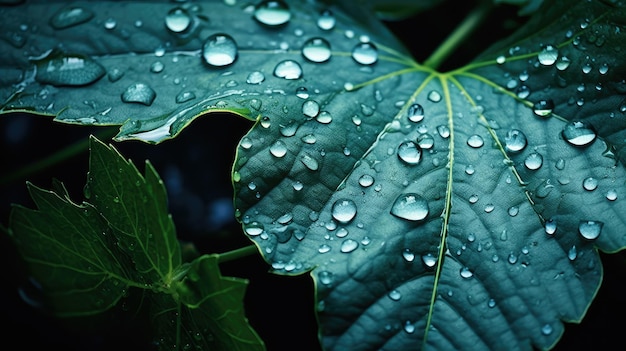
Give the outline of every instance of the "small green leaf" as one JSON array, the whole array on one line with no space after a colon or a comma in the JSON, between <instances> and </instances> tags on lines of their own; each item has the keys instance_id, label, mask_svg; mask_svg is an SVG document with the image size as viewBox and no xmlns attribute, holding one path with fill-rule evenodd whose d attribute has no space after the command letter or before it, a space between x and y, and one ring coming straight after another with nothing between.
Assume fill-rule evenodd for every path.
<instances>
[{"instance_id":1,"label":"small green leaf","mask_svg":"<svg viewBox=\"0 0 626 351\"><path fill-rule=\"evenodd\" d=\"M114 149L91 137L89 174L85 194L89 202L78 204L71 201L62 183L54 181L54 191L46 191L28 183L28 188L37 209L30 209L15 204L11 212L8 231L22 256L29 266L30 273L48 299L51 308L58 316L67 317L93 315L109 310L132 292L142 292L151 312L151 321L156 342L161 350L170 350L176 345L195 348L225 350L264 350L264 344L248 324L243 312L243 299L247 282L241 279L221 277L216 256L202 256L187 264L181 263L181 248L176 238L173 221L167 210L167 198L163 183L150 163L146 163L146 173L143 177L131 162L126 160Z\"/></svg>"}]
</instances>

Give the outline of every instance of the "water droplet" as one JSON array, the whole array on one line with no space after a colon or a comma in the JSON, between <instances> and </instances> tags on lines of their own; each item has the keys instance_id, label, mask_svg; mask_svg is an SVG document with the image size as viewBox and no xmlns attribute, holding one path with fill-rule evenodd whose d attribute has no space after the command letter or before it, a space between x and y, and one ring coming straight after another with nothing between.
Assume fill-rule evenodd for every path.
<instances>
[{"instance_id":1,"label":"water droplet","mask_svg":"<svg viewBox=\"0 0 626 351\"><path fill-rule=\"evenodd\" d=\"M164 65L162 62L158 61L154 62L153 62L150 67L150 71L153 73L161 73L164 69Z\"/></svg>"},{"instance_id":2,"label":"water droplet","mask_svg":"<svg viewBox=\"0 0 626 351\"><path fill-rule=\"evenodd\" d=\"M317 140L315 135L311 134L306 134L308 135L304 135L301 139L304 143L309 144L315 144Z\"/></svg>"},{"instance_id":3,"label":"water droplet","mask_svg":"<svg viewBox=\"0 0 626 351\"><path fill-rule=\"evenodd\" d=\"M545 226L544 224L546 234L550 235L554 235L557 229L557 224L556 219L552 218L550 218L545 222Z\"/></svg>"},{"instance_id":4,"label":"water droplet","mask_svg":"<svg viewBox=\"0 0 626 351\"><path fill-rule=\"evenodd\" d=\"M328 285L332 283L333 281L333 273L328 271L322 271L318 273L318 277L320 282L325 285Z\"/></svg>"},{"instance_id":5,"label":"water droplet","mask_svg":"<svg viewBox=\"0 0 626 351\"><path fill-rule=\"evenodd\" d=\"M475 148L479 148L483 146L484 144L483 138L480 136L476 134L473 135L472 135L467 139L467 143L470 147Z\"/></svg>"},{"instance_id":6,"label":"water droplet","mask_svg":"<svg viewBox=\"0 0 626 351\"><path fill-rule=\"evenodd\" d=\"M341 244L340 251L344 253L348 253L353 251L356 250L359 244L357 241L351 239L347 239Z\"/></svg>"},{"instance_id":7,"label":"water droplet","mask_svg":"<svg viewBox=\"0 0 626 351\"><path fill-rule=\"evenodd\" d=\"M50 24L53 28L57 29L61 29L66 28L87 22L94 17L94 13L87 9L80 7L68 7L62 9L53 15L50 20Z\"/></svg>"},{"instance_id":8,"label":"water droplet","mask_svg":"<svg viewBox=\"0 0 626 351\"><path fill-rule=\"evenodd\" d=\"M562 71L566 70L569 66L571 62L571 61L568 57L562 56L560 56L557 61L556 64L556 68L561 71Z\"/></svg>"},{"instance_id":9,"label":"water droplet","mask_svg":"<svg viewBox=\"0 0 626 351\"><path fill-rule=\"evenodd\" d=\"M323 254L328 252L332 249L331 248L330 246L326 244L322 244L318 249L318 252Z\"/></svg>"},{"instance_id":10,"label":"water droplet","mask_svg":"<svg viewBox=\"0 0 626 351\"><path fill-rule=\"evenodd\" d=\"M244 225L244 230L248 235L253 236L257 236L263 233L264 231L264 227L262 223L255 221L253 221L249 223Z\"/></svg>"},{"instance_id":11,"label":"water droplet","mask_svg":"<svg viewBox=\"0 0 626 351\"><path fill-rule=\"evenodd\" d=\"M388 296L391 300L396 301L400 300L402 296L400 292L394 289L395 290L391 290L388 294Z\"/></svg>"},{"instance_id":12,"label":"water droplet","mask_svg":"<svg viewBox=\"0 0 626 351\"><path fill-rule=\"evenodd\" d=\"M417 139L418 145L423 149L431 149L434 145L434 138L429 134L421 134Z\"/></svg>"},{"instance_id":13,"label":"water droplet","mask_svg":"<svg viewBox=\"0 0 626 351\"><path fill-rule=\"evenodd\" d=\"M450 136L450 129L445 125L441 125L437 127L438 134L443 138L446 139Z\"/></svg>"},{"instance_id":14,"label":"water droplet","mask_svg":"<svg viewBox=\"0 0 626 351\"><path fill-rule=\"evenodd\" d=\"M472 204L476 203L479 199L478 195L476 194L472 194L469 198L469 202Z\"/></svg>"},{"instance_id":15,"label":"water droplet","mask_svg":"<svg viewBox=\"0 0 626 351\"><path fill-rule=\"evenodd\" d=\"M516 90L516 94L519 98L523 99L527 98L530 94L530 89L528 86L524 85L520 85Z\"/></svg>"},{"instance_id":16,"label":"water droplet","mask_svg":"<svg viewBox=\"0 0 626 351\"><path fill-rule=\"evenodd\" d=\"M545 100L541 100L537 102L533 105L533 111L536 115L541 117L545 117L549 116L552 112L554 108L554 104L553 100L549 99Z\"/></svg>"},{"instance_id":17,"label":"water droplet","mask_svg":"<svg viewBox=\"0 0 626 351\"><path fill-rule=\"evenodd\" d=\"M320 111L320 107L318 103L316 101L312 100L308 100L303 103L302 108L302 113L306 116L310 118L314 118L318 115Z\"/></svg>"},{"instance_id":18,"label":"water droplet","mask_svg":"<svg viewBox=\"0 0 626 351\"><path fill-rule=\"evenodd\" d=\"M316 119L319 123L326 124L328 124L332 122L332 115L327 111L322 111L317 115Z\"/></svg>"},{"instance_id":19,"label":"water droplet","mask_svg":"<svg viewBox=\"0 0 626 351\"><path fill-rule=\"evenodd\" d=\"M424 117L424 110L422 106L422 105L415 103L410 106L407 112L407 116L410 121L413 122L417 122L415 123L422 121Z\"/></svg>"},{"instance_id":20,"label":"water droplet","mask_svg":"<svg viewBox=\"0 0 626 351\"><path fill-rule=\"evenodd\" d=\"M222 33L217 33L210 36L205 40L202 51L203 59L210 65L216 67L221 67L230 65L237 59L238 53L237 45L233 38L230 35Z\"/></svg>"},{"instance_id":21,"label":"water droplet","mask_svg":"<svg viewBox=\"0 0 626 351\"><path fill-rule=\"evenodd\" d=\"M604 75L608 72L609 68L608 64L607 63L603 63L599 68L598 70L600 74Z\"/></svg>"},{"instance_id":22,"label":"water droplet","mask_svg":"<svg viewBox=\"0 0 626 351\"><path fill-rule=\"evenodd\" d=\"M299 98L304 99L308 99L309 97L308 89L305 87L298 87L296 90L296 96Z\"/></svg>"},{"instance_id":23,"label":"water droplet","mask_svg":"<svg viewBox=\"0 0 626 351\"><path fill-rule=\"evenodd\" d=\"M604 223L599 221L583 220L579 222L579 232L581 236L588 240L593 240L597 238L600 234Z\"/></svg>"},{"instance_id":24,"label":"water droplet","mask_svg":"<svg viewBox=\"0 0 626 351\"><path fill-rule=\"evenodd\" d=\"M570 144L574 146L581 147L588 146L595 140L597 135L593 126L586 122L582 121L574 121L568 123L564 128L562 132L562 138Z\"/></svg>"},{"instance_id":25,"label":"water droplet","mask_svg":"<svg viewBox=\"0 0 626 351\"><path fill-rule=\"evenodd\" d=\"M377 48L373 43L367 42L361 42L354 47L352 51L352 58L358 63L364 65L371 65L377 62L378 58L378 52Z\"/></svg>"},{"instance_id":26,"label":"water droplet","mask_svg":"<svg viewBox=\"0 0 626 351\"><path fill-rule=\"evenodd\" d=\"M541 64L545 66L550 66L554 64L557 60L559 54L557 48L551 45L546 45L541 51L538 55L538 59Z\"/></svg>"},{"instance_id":27,"label":"water droplet","mask_svg":"<svg viewBox=\"0 0 626 351\"><path fill-rule=\"evenodd\" d=\"M265 0L258 4L255 8L254 17L259 23L272 27L280 26L286 24L291 18L291 13L288 6L285 2L279 0L269 1Z\"/></svg>"},{"instance_id":28,"label":"water droplet","mask_svg":"<svg viewBox=\"0 0 626 351\"><path fill-rule=\"evenodd\" d=\"M108 18L104 21L104 25L105 29L111 30L116 28L117 24L116 20L113 18Z\"/></svg>"},{"instance_id":29,"label":"water droplet","mask_svg":"<svg viewBox=\"0 0 626 351\"><path fill-rule=\"evenodd\" d=\"M94 60L87 56L75 54L66 54L56 50L51 50L45 57L33 61L37 67L35 79L41 83L56 86L81 86L90 84L95 82L104 76L106 72L103 66Z\"/></svg>"},{"instance_id":30,"label":"water droplet","mask_svg":"<svg viewBox=\"0 0 626 351\"><path fill-rule=\"evenodd\" d=\"M422 261L427 268L434 268L437 263L437 259L433 254L429 253L421 256Z\"/></svg>"},{"instance_id":31,"label":"water droplet","mask_svg":"<svg viewBox=\"0 0 626 351\"><path fill-rule=\"evenodd\" d=\"M195 94L193 92L187 91L183 91L176 95L175 101L178 103L182 103L187 102L196 98Z\"/></svg>"},{"instance_id":32,"label":"water droplet","mask_svg":"<svg viewBox=\"0 0 626 351\"><path fill-rule=\"evenodd\" d=\"M552 326L549 324L545 324L541 329L541 333L546 336L551 334L553 330Z\"/></svg>"},{"instance_id":33,"label":"water droplet","mask_svg":"<svg viewBox=\"0 0 626 351\"><path fill-rule=\"evenodd\" d=\"M192 19L188 12L182 8L178 7L170 10L167 14L165 18L165 24L167 29L175 33L181 33L189 29L192 22Z\"/></svg>"},{"instance_id":34,"label":"water droplet","mask_svg":"<svg viewBox=\"0 0 626 351\"><path fill-rule=\"evenodd\" d=\"M467 267L463 267L462 269L461 267L460 273L461 277L467 279L471 278L473 276L473 272Z\"/></svg>"},{"instance_id":35,"label":"water droplet","mask_svg":"<svg viewBox=\"0 0 626 351\"><path fill-rule=\"evenodd\" d=\"M575 245L573 245L568 251L568 259L572 261L576 259L577 255L577 250Z\"/></svg>"},{"instance_id":36,"label":"water droplet","mask_svg":"<svg viewBox=\"0 0 626 351\"><path fill-rule=\"evenodd\" d=\"M555 164L555 168L559 170L563 170L565 167L565 160L563 159L558 159Z\"/></svg>"},{"instance_id":37,"label":"water droplet","mask_svg":"<svg viewBox=\"0 0 626 351\"><path fill-rule=\"evenodd\" d=\"M511 206L508 210L508 214L512 217L516 216L519 212L519 207L515 206Z\"/></svg>"},{"instance_id":38,"label":"water droplet","mask_svg":"<svg viewBox=\"0 0 626 351\"><path fill-rule=\"evenodd\" d=\"M364 187L368 187L372 185L373 185L374 181L375 181L374 177L368 174L365 174L361 176L358 181L360 186Z\"/></svg>"},{"instance_id":39,"label":"water droplet","mask_svg":"<svg viewBox=\"0 0 626 351\"><path fill-rule=\"evenodd\" d=\"M354 219L357 213L357 207L353 200L347 199L340 199L335 202L332 207L331 212L333 218L337 221L341 223L348 223Z\"/></svg>"},{"instance_id":40,"label":"water droplet","mask_svg":"<svg viewBox=\"0 0 626 351\"><path fill-rule=\"evenodd\" d=\"M122 93L121 98L123 102L132 103L138 103L150 106L156 97L156 93L151 87L146 84L142 83L136 83L127 87L125 91Z\"/></svg>"},{"instance_id":41,"label":"water droplet","mask_svg":"<svg viewBox=\"0 0 626 351\"><path fill-rule=\"evenodd\" d=\"M318 17L317 21L317 25L319 29L326 30L330 30L334 28L336 23L336 20L331 10L325 9L320 13L320 17Z\"/></svg>"},{"instance_id":42,"label":"water droplet","mask_svg":"<svg viewBox=\"0 0 626 351\"><path fill-rule=\"evenodd\" d=\"M428 93L428 100L432 102L440 102L442 98L441 94L438 92L434 90Z\"/></svg>"},{"instance_id":43,"label":"water droplet","mask_svg":"<svg viewBox=\"0 0 626 351\"><path fill-rule=\"evenodd\" d=\"M259 71L252 71L247 77L246 82L249 84L258 84L262 83L265 79L265 77L263 73Z\"/></svg>"},{"instance_id":44,"label":"water droplet","mask_svg":"<svg viewBox=\"0 0 626 351\"><path fill-rule=\"evenodd\" d=\"M414 193L406 193L397 197L390 211L391 214L399 218L411 221L421 221L425 219L429 212L429 207L427 202L421 195Z\"/></svg>"},{"instance_id":45,"label":"water droplet","mask_svg":"<svg viewBox=\"0 0 626 351\"><path fill-rule=\"evenodd\" d=\"M293 80L301 78L303 73L302 69L299 63L293 60L283 60L275 66L273 74L277 77L289 80Z\"/></svg>"},{"instance_id":46,"label":"water droplet","mask_svg":"<svg viewBox=\"0 0 626 351\"><path fill-rule=\"evenodd\" d=\"M280 140L278 140L273 144L271 145L269 150L272 155L276 157L281 158L285 156L287 152L287 148L285 144L285 143Z\"/></svg>"},{"instance_id":47,"label":"water droplet","mask_svg":"<svg viewBox=\"0 0 626 351\"><path fill-rule=\"evenodd\" d=\"M404 328L403 328L405 332L411 334L415 332L415 325L408 320L407 320L404 325Z\"/></svg>"},{"instance_id":48,"label":"water droplet","mask_svg":"<svg viewBox=\"0 0 626 351\"><path fill-rule=\"evenodd\" d=\"M414 165L418 164L421 160L422 156L422 152L421 148L417 143L410 141L405 141L398 146L397 153L398 158L407 164Z\"/></svg>"},{"instance_id":49,"label":"water droplet","mask_svg":"<svg viewBox=\"0 0 626 351\"><path fill-rule=\"evenodd\" d=\"M588 177L584 179L582 184L584 189L588 191L592 191L596 189L598 185L598 181L596 178L590 177Z\"/></svg>"},{"instance_id":50,"label":"water droplet","mask_svg":"<svg viewBox=\"0 0 626 351\"><path fill-rule=\"evenodd\" d=\"M607 191L606 195L606 199L610 201L615 201L617 198L617 191L615 189L611 189Z\"/></svg>"},{"instance_id":51,"label":"water droplet","mask_svg":"<svg viewBox=\"0 0 626 351\"><path fill-rule=\"evenodd\" d=\"M514 153L521 152L527 145L527 139L525 135L522 131L515 129L511 129L513 130L508 131L505 137L505 147L508 152Z\"/></svg>"},{"instance_id":52,"label":"water droplet","mask_svg":"<svg viewBox=\"0 0 626 351\"><path fill-rule=\"evenodd\" d=\"M303 57L312 62L319 63L325 62L329 60L331 56L331 48L329 42L325 39L317 37L319 38L312 38L306 41L303 45L302 49L302 53Z\"/></svg>"},{"instance_id":53,"label":"water droplet","mask_svg":"<svg viewBox=\"0 0 626 351\"><path fill-rule=\"evenodd\" d=\"M535 170L540 169L543 163L543 156L536 152L532 152L534 153L529 154L524 161L524 165L530 170Z\"/></svg>"},{"instance_id":54,"label":"water droplet","mask_svg":"<svg viewBox=\"0 0 626 351\"><path fill-rule=\"evenodd\" d=\"M402 255L405 261L410 262L414 261L415 255L410 249L407 248L402 251Z\"/></svg>"}]
</instances>

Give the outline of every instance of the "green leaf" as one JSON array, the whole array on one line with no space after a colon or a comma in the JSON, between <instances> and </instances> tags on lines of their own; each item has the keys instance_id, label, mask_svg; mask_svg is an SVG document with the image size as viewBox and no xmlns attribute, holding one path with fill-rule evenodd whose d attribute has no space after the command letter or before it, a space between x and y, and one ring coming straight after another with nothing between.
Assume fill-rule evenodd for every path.
<instances>
[{"instance_id":1,"label":"green leaf","mask_svg":"<svg viewBox=\"0 0 626 351\"><path fill-rule=\"evenodd\" d=\"M89 175L85 191L88 202L77 204L71 201L62 183L55 181L53 191L46 191L28 183L28 188L37 210L15 205L10 214L9 232L22 256L29 266L30 273L48 299L51 308L58 316L69 317L92 315L104 312L119 304L130 293L142 293L151 312L154 335L160 349L169 350L175 345L222 350L264 350L263 343L248 324L243 311L243 299L247 282L241 279L222 277L217 266L217 255L199 257L190 263L182 264L180 246L176 238L172 218L167 212L167 199L163 183L150 163L146 162L145 176L141 175L132 163L126 160L114 149L91 137Z\"/></svg>"}]
</instances>

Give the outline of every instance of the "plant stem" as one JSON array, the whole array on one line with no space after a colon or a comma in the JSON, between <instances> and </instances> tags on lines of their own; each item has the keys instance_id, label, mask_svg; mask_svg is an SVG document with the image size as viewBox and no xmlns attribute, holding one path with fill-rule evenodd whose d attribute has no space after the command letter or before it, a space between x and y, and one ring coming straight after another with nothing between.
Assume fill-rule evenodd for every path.
<instances>
[{"instance_id":1,"label":"plant stem","mask_svg":"<svg viewBox=\"0 0 626 351\"><path fill-rule=\"evenodd\" d=\"M251 245L244 247L223 253L218 255L218 264L227 262L235 260L241 258L253 255L258 254L258 249L256 245Z\"/></svg>"},{"instance_id":2,"label":"plant stem","mask_svg":"<svg viewBox=\"0 0 626 351\"><path fill-rule=\"evenodd\" d=\"M5 185L17 180L26 178L27 176L35 173L66 160L83 152L87 151L89 144L88 138L84 138L52 154L47 157L27 165L16 171L6 175L0 176L0 185ZM102 139L111 137L115 135L116 131L106 131L98 134L98 138Z\"/></svg>"},{"instance_id":3,"label":"plant stem","mask_svg":"<svg viewBox=\"0 0 626 351\"><path fill-rule=\"evenodd\" d=\"M493 8L491 1L482 1L480 6L474 9L464 20L431 55L424 61L423 65L436 70L454 51L484 20Z\"/></svg>"}]
</instances>

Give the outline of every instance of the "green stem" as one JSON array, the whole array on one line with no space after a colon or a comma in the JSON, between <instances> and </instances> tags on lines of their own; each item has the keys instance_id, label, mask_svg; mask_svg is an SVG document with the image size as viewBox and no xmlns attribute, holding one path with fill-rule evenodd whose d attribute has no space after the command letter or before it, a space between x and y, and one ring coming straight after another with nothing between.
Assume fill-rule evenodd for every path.
<instances>
[{"instance_id":1,"label":"green stem","mask_svg":"<svg viewBox=\"0 0 626 351\"><path fill-rule=\"evenodd\" d=\"M424 61L423 65L436 70L454 51L484 20L493 8L491 1L483 1L480 6L474 9L464 20L432 54Z\"/></svg>"},{"instance_id":2,"label":"green stem","mask_svg":"<svg viewBox=\"0 0 626 351\"><path fill-rule=\"evenodd\" d=\"M256 245L251 245L223 253L218 255L218 264L227 262L253 255L258 254L258 249Z\"/></svg>"},{"instance_id":3,"label":"green stem","mask_svg":"<svg viewBox=\"0 0 626 351\"><path fill-rule=\"evenodd\" d=\"M47 157L34 162L16 171L6 175L0 176L0 185L5 185L17 180L26 178L28 176L73 157L88 150L89 142L88 138L85 138L66 147L52 154ZM111 137L115 135L116 131L107 130L107 131L98 134L98 139L103 139Z\"/></svg>"}]
</instances>

